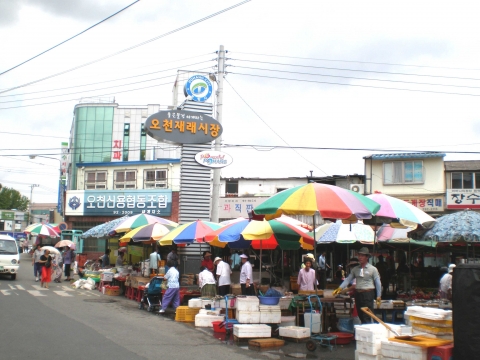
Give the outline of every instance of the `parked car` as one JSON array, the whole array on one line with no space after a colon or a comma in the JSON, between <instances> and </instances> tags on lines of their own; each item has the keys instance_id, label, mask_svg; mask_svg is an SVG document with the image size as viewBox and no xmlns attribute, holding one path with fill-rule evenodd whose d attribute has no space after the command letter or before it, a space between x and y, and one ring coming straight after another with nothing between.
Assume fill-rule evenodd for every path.
<instances>
[{"instance_id":1,"label":"parked car","mask_svg":"<svg viewBox=\"0 0 480 360\"><path fill-rule=\"evenodd\" d=\"M0 235L0 275L3 274L10 275L11 279L14 280L16 279L16 275L18 272L20 264L20 250L15 239L7 235Z\"/></svg>"}]
</instances>

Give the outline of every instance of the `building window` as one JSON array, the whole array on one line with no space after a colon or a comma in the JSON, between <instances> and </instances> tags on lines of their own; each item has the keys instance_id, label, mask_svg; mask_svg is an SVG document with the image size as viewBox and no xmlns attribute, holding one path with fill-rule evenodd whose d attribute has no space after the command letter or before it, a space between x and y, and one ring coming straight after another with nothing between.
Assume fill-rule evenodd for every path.
<instances>
[{"instance_id":1,"label":"building window","mask_svg":"<svg viewBox=\"0 0 480 360\"><path fill-rule=\"evenodd\" d=\"M119 171L115 171L114 174L114 189L135 189L136 187L136 171L134 170L123 170Z\"/></svg>"},{"instance_id":2,"label":"building window","mask_svg":"<svg viewBox=\"0 0 480 360\"><path fill-rule=\"evenodd\" d=\"M161 170L145 170L144 173L144 189L161 188L166 188L168 187L167 180L167 172L166 168Z\"/></svg>"},{"instance_id":3,"label":"building window","mask_svg":"<svg viewBox=\"0 0 480 360\"><path fill-rule=\"evenodd\" d=\"M100 189L106 189L107 187L107 172L105 171L98 171L96 172L86 172L85 175L85 190Z\"/></svg>"},{"instance_id":4,"label":"building window","mask_svg":"<svg viewBox=\"0 0 480 360\"><path fill-rule=\"evenodd\" d=\"M452 189L476 189L480 187L480 173L464 172L452 172L451 175L451 185Z\"/></svg>"},{"instance_id":5,"label":"building window","mask_svg":"<svg viewBox=\"0 0 480 360\"><path fill-rule=\"evenodd\" d=\"M238 180L226 180L226 190L225 188L226 197L238 197Z\"/></svg>"},{"instance_id":6,"label":"building window","mask_svg":"<svg viewBox=\"0 0 480 360\"><path fill-rule=\"evenodd\" d=\"M130 128L130 124L125 122L124 127L123 148L123 161L128 161L129 143Z\"/></svg>"},{"instance_id":7,"label":"building window","mask_svg":"<svg viewBox=\"0 0 480 360\"><path fill-rule=\"evenodd\" d=\"M101 253L105 252L106 246L106 240L104 239L98 239L94 238L92 239L84 239L83 242L83 252L96 252Z\"/></svg>"},{"instance_id":8,"label":"building window","mask_svg":"<svg viewBox=\"0 0 480 360\"><path fill-rule=\"evenodd\" d=\"M400 161L398 162L385 162L383 165L383 177L385 185L396 184L417 184L424 183L423 161Z\"/></svg>"}]
</instances>

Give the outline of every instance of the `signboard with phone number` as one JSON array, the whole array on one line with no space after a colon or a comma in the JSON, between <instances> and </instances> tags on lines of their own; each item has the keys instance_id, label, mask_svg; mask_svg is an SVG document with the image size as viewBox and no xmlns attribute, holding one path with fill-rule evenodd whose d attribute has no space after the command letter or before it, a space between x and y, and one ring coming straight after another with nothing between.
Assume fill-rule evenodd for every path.
<instances>
[{"instance_id":1,"label":"signboard with phone number","mask_svg":"<svg viewBox=\"0 0 480 360\"><path fill-rule=\"evenodd\" d=\"M106 191L67 191L67 198L66 215L77 216L87 215L92 216L115 216L134 215L143 213L158 216L171 216L172 190L145 190L123 191L114 190Z\"/></svg>"}]
</instances>

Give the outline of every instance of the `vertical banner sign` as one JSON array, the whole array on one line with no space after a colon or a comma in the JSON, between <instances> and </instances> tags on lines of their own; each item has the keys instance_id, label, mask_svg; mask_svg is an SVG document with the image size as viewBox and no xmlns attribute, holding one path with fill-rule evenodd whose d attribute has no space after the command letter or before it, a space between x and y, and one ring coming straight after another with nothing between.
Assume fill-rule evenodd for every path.
<instances>
[{"instance_id":1,"label":"vertical banner sign","mask_svg":"<svg viewBox=\"0 0 480 360\"><path fill-rule=\"evenodd\" d=\"M60 173L58 193L57 212L63 216L63 205L62 207L63 199L63 195L66 189L66 174L68 166L69 157L68 144L67 142L61 142L61 152Z\"/></svg>"}]
</instances>

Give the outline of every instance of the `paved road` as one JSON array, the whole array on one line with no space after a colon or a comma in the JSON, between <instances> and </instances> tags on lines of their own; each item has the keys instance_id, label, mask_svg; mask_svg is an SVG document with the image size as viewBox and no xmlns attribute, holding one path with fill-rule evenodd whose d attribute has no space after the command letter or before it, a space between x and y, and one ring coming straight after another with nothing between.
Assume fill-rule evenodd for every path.
<instances>
[{"instance_id":1,"label":"paved road","mask_svg":"<svg viewBox=\"0 0 480 360\"><path fill-rule=\"evenodd\" d=\"M0 276L0 358L5 360L16 359L33 359L37 360L56 359L97 359L114 360L159 359L157 358L208 360L226 358L233 360L248 359L283 359L290 355L298 354L304 358L335 359L353 359L354 344L331 353L323 348L308 356L303 344L288 343L282 350L263 353L248 350L245 346L239 346L228 344L213 337L213 333L208 330L200 330L188 325L172 321L171 316L161 316L138 310L136 302L120 297L113 297L102 295L98 291L72 290L66 282L61 284L51 283L49 289L43 289L34 280L32 268L28 254L22 254L21 268L16 280L12 281L7 277Z\"/></svg>"}]
</instances>

